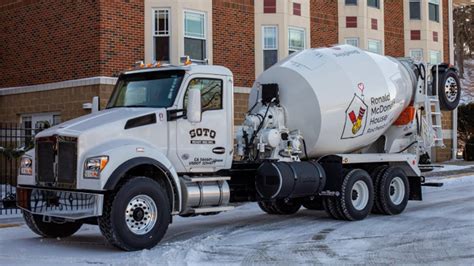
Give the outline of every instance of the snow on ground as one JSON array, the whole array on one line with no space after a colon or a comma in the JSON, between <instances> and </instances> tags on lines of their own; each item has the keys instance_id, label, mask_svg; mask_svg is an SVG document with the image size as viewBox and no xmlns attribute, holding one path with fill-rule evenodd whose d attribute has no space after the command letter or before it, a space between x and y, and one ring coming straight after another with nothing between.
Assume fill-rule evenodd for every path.
<instances>
[{"instance_id":1,"label":"snow on ground","mask_svg":"<svg viewBox=\"0 0 474 266\"><path fill-rule=\"evenodd\" d=\"M321 211L300 210L295 216L272 216L264 214L255 204L245 204L232 211L215 216L205 216L190 218L175 218L161 244L151 250L132 252L122 252L108 246L96 226L85 226L73 237L61 239L42 239L33 234L25 225L0 229L0 264L5 265L32 264L37 265L72 264L143 265L252 264L314 264L318 263L345 264L407 264L418 263L431 264L435 263L448 264L474 264L474 175L444 179L445 185L440 188L424 187L424 202L411 201L405 212L397 216L372 215L362 221L352 222L336 221L329 218Z\"/></svg>"},{"instance_id":2,"label":"snow on ground","mask_svg":"<svg viewBox=\"0 0 474 266\"><path fill-rule=\"evenodd\" d=\"M453 171L457 171L466 169L470 168L474 168L474 164L472 165L459 165L443 164L439 166L441 167L437 167L431 172L442 172Z\"/></svg>"}]
</instances>

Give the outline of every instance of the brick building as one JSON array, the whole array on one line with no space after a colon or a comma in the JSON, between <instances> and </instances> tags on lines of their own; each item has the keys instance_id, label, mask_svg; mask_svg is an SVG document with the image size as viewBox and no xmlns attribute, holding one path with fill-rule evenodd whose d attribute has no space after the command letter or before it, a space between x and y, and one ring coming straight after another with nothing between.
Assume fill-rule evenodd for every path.
<instances>
[{"instance_id":1,"label":"brick building","mask_svg":"<svg viewBox=\"0 0 474 266\"><path fill-rule=\"evenodd\" d=\"M300 49L346 43L378 53L399 57L408 56L425 59L433 63L453 61L452 32L452 0L95 0L68 1L58 0L0 0L0 69L0 122L34 123L46 120L53 124L86 114L91 111L82 104L91 102L94 96L100 96L100 106L104 107L113 88L118 73L140 60L150 63L156 60L178 65L181 56L188 55L197 60L207 59L209 63L223 65L231 69L235 77L235 122L240 123L247 108L248 93L255 77L275 62ZM449 160L453 152L452 140L456 133L453 129L453 113L444 113L443 119L447 148L434 153L438 160Z\"/></svg>"}]
</instances>

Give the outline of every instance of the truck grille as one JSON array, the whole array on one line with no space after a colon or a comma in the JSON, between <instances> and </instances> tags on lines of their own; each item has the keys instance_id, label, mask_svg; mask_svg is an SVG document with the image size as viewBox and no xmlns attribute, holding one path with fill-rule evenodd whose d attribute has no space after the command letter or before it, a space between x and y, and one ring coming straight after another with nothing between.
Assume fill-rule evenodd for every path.
<instances>
[{"instance_id":1,"label":"truck grille","mask_svg":"<svg viewBox=\"0 0 474 266\"><path fill-rule=\"evenodd\" d=\"M39 185L51 187L60 187L69 188L74 187L76 182L77 164L77 138L57 136L42 138L37 140L36 148L37 158L36 156L37 178Z\"/></svg>"}]
</instances>

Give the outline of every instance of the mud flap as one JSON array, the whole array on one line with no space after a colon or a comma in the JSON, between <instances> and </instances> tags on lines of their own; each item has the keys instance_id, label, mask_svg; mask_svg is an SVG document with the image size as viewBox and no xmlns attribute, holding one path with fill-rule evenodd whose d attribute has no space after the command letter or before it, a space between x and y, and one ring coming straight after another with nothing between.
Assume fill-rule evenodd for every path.
<instances>
[{"instance_id":1,"label":"mud flap","mask_svg":"<svg viewBox=\"0 0 474 266\"><path fill-rule=\"evenodd\" d=\"M415 176L409 176L408 178L409 182L409 186L410 190L409 200L415 200L420 201L422 200L421 177Z\"/></svg>"}]
</instances>

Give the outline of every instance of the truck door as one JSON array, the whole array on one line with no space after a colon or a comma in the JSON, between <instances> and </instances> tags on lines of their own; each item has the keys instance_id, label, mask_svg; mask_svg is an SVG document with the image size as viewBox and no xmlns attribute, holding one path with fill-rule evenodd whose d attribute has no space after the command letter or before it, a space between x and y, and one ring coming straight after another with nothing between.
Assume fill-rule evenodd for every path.
<instances>
[{"instance_id":1,"label":"truck door","mask_svg":"<svg viewBox=\"0 0 474 266\"><path fill-rule=\"evenodd\" d=\"M187 95L190 88L199 88L201 92L202 117L201 122L195 123L191 123L185 118L180 118L177 122L177 155L188 172L211 172L216 171L224 167L229 153L232 148L230 142L232 135L228 133L229 121L227 113L231 111L232 106L227 106L225 99L227 97L225 77L221 76L201 76L192 76L187 79L186 90L182 98L183 102L183 109L187 108Z\"/></svg>"}]
</instances>

